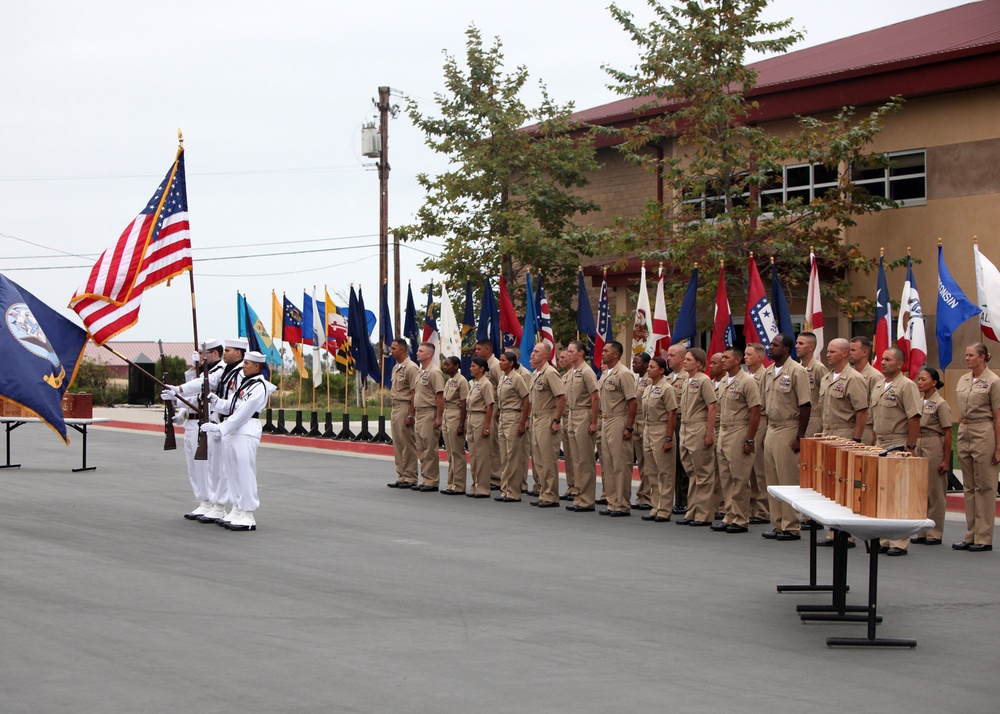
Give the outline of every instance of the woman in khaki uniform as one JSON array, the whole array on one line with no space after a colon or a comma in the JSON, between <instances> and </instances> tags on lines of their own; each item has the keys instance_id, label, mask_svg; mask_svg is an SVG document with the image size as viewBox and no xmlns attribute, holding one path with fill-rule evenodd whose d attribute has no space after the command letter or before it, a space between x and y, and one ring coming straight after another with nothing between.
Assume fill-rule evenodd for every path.
<instances>
[{"instance_id":1,"label":"woman in khaki uniform","mask_svg":"<svg viewBox=\"0 0 1000 714\"><path fill-rule=\"evenodd\" d=\"M460 373L461 359L450 355L443 360L442 369L448 378L444 392L444 407L443 434L448 461L447 487L440 491L447 495L464 494L466 485L465 430L467 403L469 389L468 380Z\"/></svg>"},{"instance_id":2,"label":"woman in khaki uniform","mask_svg":"<svg viewBox=\"0 0 1000 714\"><path fill-rule=\"evenodd\" d=\"M683 367L688 376L683 387L680 406L681 416L681 460L689 478L688 509L684 517L675 521L678 525L710 526L715 512L716 503L714 499L714 434L717 405L717 399L713 382L704 372L708 360L703 349L695 348L688 351L684 358Z\"/></svg>"},{"instance_id":3,"label":"woman in khaki uniform","mask_svg":"<svg viewBox=\"0 0 1000 714\"><path fill-rule=\"evenodd\" d=\"M997 492L998 466L1000 459L1000 378L988 368L990 353L984 344L976 343L967 347L965 354L966 365L971 371L961 377L955 389L959 408L958 454L962 466L967 532L963 541L952 545L953 549L973 552L990 551L992 547Z\"/></svg>"},{"instance_id":4,"label":"woman in khaki uniform","mask_svg":"<svg viewBox=\"0 0 1000 714\"><path fill-rule=\"evenodd\" d=\"M499 434L501 481L501 495L493 499L500 502L520 502L525 471L523 440L527 429L527 422L530 415L530 403L528 397L528 389L517 370L518 364L517 356L511 350L500 355L499 364L502 373L498 381L496 402L499 410Z\"/></svg>"},{"instance_id":5,"label":"woman in khaki uniform","mask_svg":"<svg viewBox=\"0 0 1000 714\"><path fill-rule=\"evenodd\" d=\"M917 534L909 541L916 544L941 545L946 509L947 477L951 463L952 449L952 417L950 407L939 392L944 386L936 369L925 367L916 377L916 384L923 398L918 445L918 455L928 459L928 517L935 522L934 528Z\"/></svg>"},{"instance_id":6,"label":"woman in khaki uniform","mask_svg":"<svg viewBox=\"0 0 1000 714\"><path fill-rule=\"evenodd\" d=\"M644 424L643 446L645 479L650 488L649 497L652 508L650 513L642 516L642 520L662 523L670 520L672 510L676 460L673 446L677 412L675 391L664 377L667 365L663 358L657 356L651 358L647 368L646 376L650 382L641 395L639 408Z\"/></svg>"},{"instance_id":7,"label":"woman in khaki uniform","mask_svg":"<svg viewBox=\"0 0 1000 714\"><path fill-rule=\"evenodd\" d=\"M472 480L472 489L465 495L476 498L488 498L490 493L490 481L492 470L490 459L490 442L496 437L491 434L490 427L493 422L494 402L494 392L492 383L488 376L489 368L487 361L477 356L472 358L470 373L473 379L469 386L467 402L467 421L465 431L469 449Z\"/></svg>"}]
</instances>

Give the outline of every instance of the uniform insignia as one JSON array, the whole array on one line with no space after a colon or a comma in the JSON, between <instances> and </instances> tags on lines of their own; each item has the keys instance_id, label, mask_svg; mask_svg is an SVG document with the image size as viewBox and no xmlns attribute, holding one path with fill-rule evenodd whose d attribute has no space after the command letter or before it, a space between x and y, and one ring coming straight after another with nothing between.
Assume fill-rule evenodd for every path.
<instances>
[{"instance_id":1,"label":"uniform insignia","mask_svg":"<svg viewBox=\"0 0 1000 714\"><path fill-rule=\"evenodd\" d=\"M662 394L662 388L657 386L658 387L653 387L651 391L651 395L653 398L657 398L661 396Z\"/></svg>"},{"instance_id":2,"label":"uniform insignia","mask_svg":"<svg viewBox=\"0 0 1000 714\"><path fill-rule=\"evenodd\" d=\"M832 385L832 390L839 394L843 394L845 391L845 385L841 380Z\"/></svg>"},{"instance_id":3,"label":"uniform insignia","mask_svg":"<svg viewBox=\"0 0 1000 714\"><path fill-rule=\"evenodd\" d=\"M787 375L779 375L778 382L779 386L784 387L790 387L791 383L791 378Z\"/></svg>"},{"instance_id":4,"label":"uniform insignia","mask_svg":"<svg viewBox=\"0 0 1000 714\"><path fill-rule=\"evenodd\" d=\"M923 413L928 414L935 414L938 407L937 403L933 402L930 402L924 405Z\"/></svg>"}]
</instances>

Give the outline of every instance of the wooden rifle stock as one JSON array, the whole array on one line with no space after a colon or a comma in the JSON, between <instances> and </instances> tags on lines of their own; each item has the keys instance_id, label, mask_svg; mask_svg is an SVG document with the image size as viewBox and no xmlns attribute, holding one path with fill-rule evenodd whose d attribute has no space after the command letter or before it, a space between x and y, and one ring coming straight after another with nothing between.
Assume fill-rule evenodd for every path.
<instances>
[{"instance_id":1,"label":"wooden rifle stock","mask_svg":"<svg viewBox=\"0 0 1000 714\"><path fill-rule=\"evenodd\" d=\"M175 416L175 409L173 400L164 400L165 411L164 412L164 450L176 450L176 438L173 420ZM161 364L161 378L165 384L168 380L168 374L165 362L162 340L158 340Z\"/></svg>"},{"instance_id":2,"label":"wooden rifle stock","mask_svg":"<svg viewBox=\"0 0 1000 714\"><path fill-rule=\"evenodd\" d=\"M208 460L208 441L207 434L201 431L201 426L209 421L208 414L208 409L209 405L208 398L209 387L208 368L205 344L202 344L202 372L203 380L198 423L199 431L198 444L194 458L194 460Z\"/></svg>"}]
</instances>

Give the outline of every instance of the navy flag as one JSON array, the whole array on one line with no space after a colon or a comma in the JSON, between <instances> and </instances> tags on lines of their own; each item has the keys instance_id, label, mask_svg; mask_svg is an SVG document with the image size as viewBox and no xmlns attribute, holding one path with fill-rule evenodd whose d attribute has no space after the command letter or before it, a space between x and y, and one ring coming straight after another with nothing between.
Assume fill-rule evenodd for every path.
<instances>
[{"instance_id":1,"label":"navy flag","mask_svg":"<svg viewBox=\"0 0 1000 714\"><path fill-rule=\"evenodd\" d=\"M67 432L62 410L62 397L75 377L88 336L87 332L49 307L15 283L0 274L0 309L4 316L4 326L0 333L0 353L4 354L3 367L0 371L0 396L34 412L68 444Z\"/></svg>"}]
</instances>

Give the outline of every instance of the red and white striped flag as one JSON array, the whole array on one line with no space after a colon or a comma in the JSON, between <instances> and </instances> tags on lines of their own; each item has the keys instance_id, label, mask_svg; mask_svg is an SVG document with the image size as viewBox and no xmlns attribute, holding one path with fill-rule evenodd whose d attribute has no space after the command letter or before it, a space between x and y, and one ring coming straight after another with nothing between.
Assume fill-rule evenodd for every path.
<instances>
[{"instance_id":1,"label":"red and white striped flag","mask_svg":"<svg viewBox=\"0 0 1000 714\"><path fill-rule=\"evenodd\" d=\"M137 322L143 292L192 268L183 149L181 147L171 168L143 210L126 228L114 245L104 251L93 268L87 280L73 295L69 305L80 316L92 338L99 345L133 326Z\"/></svg>"},{"instance_id":2,"label":"red and white striped flag","mask_svg":"<svg viewBox=\"0 0 1000 714\"><path fill-rule=\"evenodd\" d=\"M652 333L651 337L652 349L651 356L659 356L666 359L668 349L671 343L670 329L666 311L664 296L664 279L662 263L659 270L656 299L652 323Z\"/></svg>"},{"instance_id":3,"label":"red and white striped flag","mask_svg":"<svg viewBox=\"0 0 1000 714\"><path fill-rule=\"evenodd\" d=\"M806 310L806 330L814 333L816 337L816 343L815 353L821 355L824 345L824 320L822 308L817 263L815 255L811 250L810 257L811 270L808 286Z\"/></svg>"}]
</instances>

